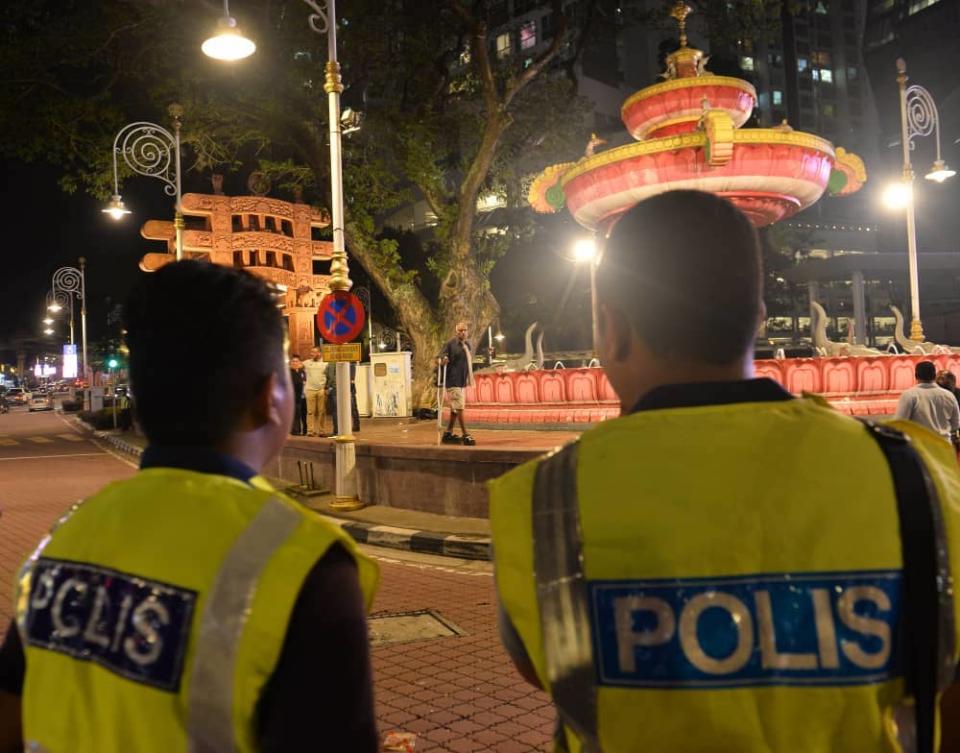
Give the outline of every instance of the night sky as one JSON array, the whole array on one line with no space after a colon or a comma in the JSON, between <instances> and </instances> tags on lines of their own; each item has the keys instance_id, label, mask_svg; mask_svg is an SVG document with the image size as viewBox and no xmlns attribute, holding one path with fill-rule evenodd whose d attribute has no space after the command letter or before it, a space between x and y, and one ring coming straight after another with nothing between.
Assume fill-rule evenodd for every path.
<instances>
[{"instance_id":1,"label":"night sky","mask_svg":"<svg viewBox=\"0 0 960 753\"><path fill-rule=\"evenodd\" d=\"M77 266L80 255L87 258L88 338L91 342L106 331L106 315L112 302L122 302L140 272L137 265L141 256L149 250L162 251L162 245L141 239L138 229L146 219L172 214L172 200L165 196L161 182L149 179L131 180L123 191L124 199L134 213L121 222L116 222L100 211L104 205L84 193L66 194L58 185L59 172L51 166L7 162L0 164L4 178L0 192L0 199L7 210L7 230L0 281L0 361L14 362L11 340L24 337L50 342L52 351L58 351L69 336L67 312L57 315L56 334L48 338L42 335L45 298L51 287L51 276L56 269L65 265ZM26 343L27 354L35 355L38 346ZM79 345L79 305L76 310L76 337Z\"/></svg>"}]
</instances>

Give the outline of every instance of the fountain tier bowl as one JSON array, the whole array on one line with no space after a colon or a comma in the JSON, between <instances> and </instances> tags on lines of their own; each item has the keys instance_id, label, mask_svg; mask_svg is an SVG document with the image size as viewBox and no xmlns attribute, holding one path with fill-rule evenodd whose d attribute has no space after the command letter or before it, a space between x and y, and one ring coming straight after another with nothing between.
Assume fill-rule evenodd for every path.
<instances>
[{"instance_id":1,"label":"fountain tier bowl","mask_svg":"<svg viewBox=\"0 0 960 753\"><path fill-rule=\"evenodd\" d=\"M583 159L564 172L560 180L567 207L578 223L590 229L605 229L619 215L640 201L668 190L691 189L707 191L726 197L747 214L756 226L764 226L786 218L817 201L826 190L836 159L832 143L810 134L772 129L751 129L734 131L732 158L724 165L712 166L707 162L708 136L701 131L673 135L616 148Z\"/></svg>"},{"instance_id":2,"label":"fountain tier bowl","mask_svg":"<svg viewBox=\"0 0 960 753\"><path fill-rule=\"evenodd\" d=\"M665 136L694 130L702 114L705 99L710 108L725 110L733 119L734 127L739 128L749 119L756 102L756 90L749 82L736 78L708 74L695 77L672 79L640 90L626 100L621 109L621 117L629 133L637 140Z\"/></svg>"}]
</instances>

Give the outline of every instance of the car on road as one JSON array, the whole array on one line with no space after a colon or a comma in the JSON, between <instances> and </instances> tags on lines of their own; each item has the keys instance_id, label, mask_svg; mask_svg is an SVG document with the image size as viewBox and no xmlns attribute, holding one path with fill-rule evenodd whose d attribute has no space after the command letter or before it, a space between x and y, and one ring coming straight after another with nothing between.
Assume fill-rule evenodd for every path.
<instances>
[{"instance_id":1,"label":"car on road","mask_svg":"<svg viewBox=\"0 0 960 753\"><path fill-rule=\"evenodd\" d=\"M12 405L22 405L26 404L30 395L21 388L10 388L5 394L5 398L8 403Z\"/></svg>"},{"instance_id":2,"label":"car on road","mask_svg":"<svg viewBox=\"0 0 960 753\"><path fill-rule=\"evenodd\" d=\"M40 411L53 409L53 401L51 396L47 394L36 393L29 399L28 406L28 412Z\"/></svg>"}]
</instances>

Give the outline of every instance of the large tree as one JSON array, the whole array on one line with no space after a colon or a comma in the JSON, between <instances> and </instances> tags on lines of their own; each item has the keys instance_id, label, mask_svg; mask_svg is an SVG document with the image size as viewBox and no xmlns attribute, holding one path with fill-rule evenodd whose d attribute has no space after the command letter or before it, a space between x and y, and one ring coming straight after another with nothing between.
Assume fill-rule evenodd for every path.
<instances>
[{"instance_id":1,"label":"large tree","mask_svg":"<svg viewBox=\"0 0 960 753\"><path fill-rule=\"evenodd\" d=\"M478 198L496 196L512 207L521 204L524 177L549 163L567 159L586 142L585 109L557 57L565 44L577 50L579 40L568 32L561 0L552 2L552 36L525 54L497 55L481 3L462 0L345 0L339 4L345 102L367 115L362 129L345 140L346 239L351 258L359 262L392 308L414 347L418 395L429 382L433 355L453 322L466 319L476 332L498 315L498 304L489 287L489 272L513 237L501 228L478 228ZM164 120L166 105L176 101L184 106L184 163L194 171L224 172L258 166L280 189L300 188L312 201L329 206L328 114L322 84L327 41L307 29L308 6L294 0L246 0L234 3L233 12L258 45L257 55L233 66L204 59L198 47L218 16L217 4L170 0L34 1L10 8L0 34L0 149L25 160L46 159L63 168L63 187L106 197L110 192L110 147L114 133L128 120ZM396 242L381 235L384 220L398 207L424 199L436 219L427 269L405 268Z\"/></svg>"}]
</instances>

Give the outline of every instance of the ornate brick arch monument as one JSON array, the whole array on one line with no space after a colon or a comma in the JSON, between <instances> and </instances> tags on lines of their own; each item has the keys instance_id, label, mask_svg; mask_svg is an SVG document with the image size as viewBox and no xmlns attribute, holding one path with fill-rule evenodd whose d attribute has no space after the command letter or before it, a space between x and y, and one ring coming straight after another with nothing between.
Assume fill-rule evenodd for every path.
<instances>
[{"instance_id":1,"label":"ornate brick arch monument","mask_svg":"<svg viewBox=\"0 0 960 753\"><path fill-rule=\"evenodd\" d=\"M182 209L188 225L183 234L184 258L207 259L214 263L243 268L274 284L284 305L284 314L288 319L291 351L305 355L314 344L314 318L320 299L329 292L328 275L313 274L313 261L331 261L333 243L313 239L313 231L330 226L329 214L302 203L293 203L261 196L229 196L188 193L182 196ZM141 227L141 235L147 239L167 242L167 253L147 253L139 263L142 271L153 271L173 259L175 232L173 221L150 220Z\"/></svg>"}]
</instances>

